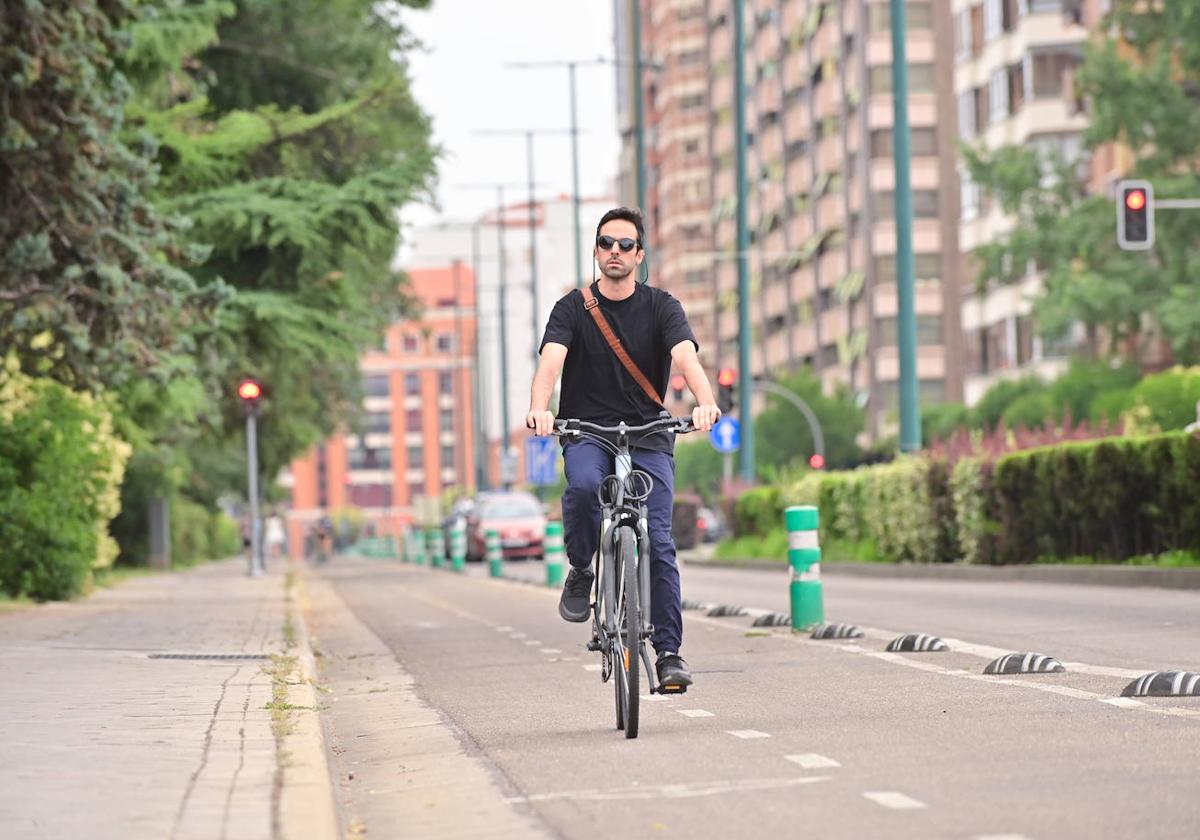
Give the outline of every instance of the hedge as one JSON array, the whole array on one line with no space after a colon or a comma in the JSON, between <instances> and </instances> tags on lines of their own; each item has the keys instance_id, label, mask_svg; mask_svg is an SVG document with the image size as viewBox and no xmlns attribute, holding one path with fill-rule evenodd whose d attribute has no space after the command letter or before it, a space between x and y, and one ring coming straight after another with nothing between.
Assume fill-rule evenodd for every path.
<instances>
[{"instance_id":1,"label":"hedge","mask_svg":"<svg viewBox=\"0 0 1200 840\"><path fill-rule=\"evenodd\" d=\"M1200 505L1194 499L1200 483L1200 436L1176 432L1137 438L1113 438L1061 444L1006 455L993 463L981 458L962 458L951 466L943 459L925 456L904 457L887 464L834 473L811 473L790 483L747 491L735 503L735 533L740 537L767 534L780 527L784 508L793 504L816 504L821 511L821 544L870 546L872 559L895 562L1031 563L1040 560L1083 556L1112 562L1169 552L1200 550Z\"/></svg>"}]
</instances>

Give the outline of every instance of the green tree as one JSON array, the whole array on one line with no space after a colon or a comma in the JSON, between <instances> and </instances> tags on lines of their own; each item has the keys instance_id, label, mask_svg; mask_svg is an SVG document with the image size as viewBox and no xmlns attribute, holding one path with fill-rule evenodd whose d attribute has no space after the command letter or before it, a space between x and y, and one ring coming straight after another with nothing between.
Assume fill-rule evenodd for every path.
<instances>
[{"instance_id":1,"label":"green tree","mask_svg":"<svg viewBox=\"0 0 1200 840\"><path fill-rule=\"evenodd\" d=\"M856 405L849 389L839 386L830 397L823 393L820 381L807 368L777 383L803 399L818 419L824 436L826 464L832 469L854 462L861 453L856 439L865 427L865 413ZM814 451L813 437L807 422L796 407L782 398L768 394L766 409L755 419L757 468L760 476L770 476L795 462L805 463Z\"/></svg>"},{"instance_id":2,"label":"green tree","mask_svg":"<svg viewBox=\"0 0 1200 840\"><path fill-rule=\"evenodd\" d=\"M148 372L167 377L176 367L189 365L195 324L207 318L226 290L217 282L200 291L188 272L179 267L189 255L179 244L178 230L147 199L155 177L152 161L155 151L149 137L124 135L129 86L116 61L123 47L122 30L134 17L134 4L121 0L83 0L71 3L11 3L0 17L0 72L4 80L0 155L0 346L17 349L25 370L44 372L72 386L91 388L124 383Z\"/></svg>"},{"instance_id":3,"label":"green tree","mask_svg":"<svg viewBox=\"0 0 1200 840\"><path fill-rule=\"evenodd\" d=\"M978 249L979 285L1014 282L1025 275L1026 265L1037 264L1043 273L1044 291L1034 308L1041 329L1048 335L1060 334L1074 321L1086 325L1093 353L1113 353L1130 347L1135 361L1148 329L1160 331L1182 362L1200 358L1200 215L1168 211L1157 216L1158 239L1150 253L1126 253L1116 247L1112 199L1088 192L1086 165L1011 147L989 152L966 150L970 173L1016 222L1010 234ZM1086 47L1085 61L1075 76L1079 98L1088 103L1091 121L1083 142L1089 152L1116 141L1130 149L1136 158L1130 174L1151 180L1159 197L1179 197L1200 195L1200 100L1196 87L1200 74L1200 8L1190 3L1145 4L1136 0L1116 0L1096 39ZM1100 346L1100 335L1108 336L1108 346Z\"/></svg>"}]
</instances>

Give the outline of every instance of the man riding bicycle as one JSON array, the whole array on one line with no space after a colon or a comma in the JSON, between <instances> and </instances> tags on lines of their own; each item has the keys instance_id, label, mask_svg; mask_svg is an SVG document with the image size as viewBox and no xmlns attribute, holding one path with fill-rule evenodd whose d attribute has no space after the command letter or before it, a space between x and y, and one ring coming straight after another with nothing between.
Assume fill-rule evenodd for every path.
<instances>
[{"instance_id":1,"label":"man riding bicycle","mask_svg":"<svg viewBox=\"0 0 1200 840\"><path fill-rule=\"evenodd\" d=\"M666 291L636 283L636 271L645 258L643 218L638 210L622 207L605 212L597 228L594 257L603 275L587 289L572 291L555 303L542 340L526 423L539 436L551 434L555 416L547 409L557 380L562 375L559 416L605 425L645 423L659 418L672 364L680 370L697 402L691 419L697 430L709 431L720 416L709 381L697 356L698 345L680 303ZM647 501L651 556L651 642L657 654L656 668L660 685L689 686L693 679L681 655L682 623L680 581L671 529L674 492L673 434L663 431L633 443L633 466L653 477L653 489ZM567 487L562 500L566 548L571 567L559 602L559 614L568 621L585 622L590 616L590 593L595 576L592 567L600 528L597 490L601 481L613 471L613 456L594 440L564 440L564 458Z\"/></svg>"}]
</instances>

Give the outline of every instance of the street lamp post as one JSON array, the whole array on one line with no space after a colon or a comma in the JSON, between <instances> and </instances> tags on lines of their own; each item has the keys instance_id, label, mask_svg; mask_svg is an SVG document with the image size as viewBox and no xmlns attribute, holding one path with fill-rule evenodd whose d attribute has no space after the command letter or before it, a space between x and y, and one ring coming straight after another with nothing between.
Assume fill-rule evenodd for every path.
<instances>
[{"instance_id":1,"label":"street lamp post","mask_svg":"<svg viewBox=\"0 0 1200 840\"><path fill-rule=\"evenodd\" d=\"M734 0L733 8L735 68L734 82L737 203L736 208L739 334L739 367L741 372L739 394L741 432L740 475L744 480L753 482L755 475L755 445L752 400L753 373L751 369L750 346L751 331L750 320L750 297L747 252L749 248L747 213L748 198L746 165L747 149L745 114L744 0Z\"/></svg>"}]
</instances>

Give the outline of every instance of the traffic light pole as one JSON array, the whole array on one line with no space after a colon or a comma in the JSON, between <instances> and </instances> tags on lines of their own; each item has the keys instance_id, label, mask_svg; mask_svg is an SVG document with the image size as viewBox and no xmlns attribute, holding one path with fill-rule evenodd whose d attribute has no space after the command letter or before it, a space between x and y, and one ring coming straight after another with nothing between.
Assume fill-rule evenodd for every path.
<instances>
[{"instance_id":1,"label":"traffic light pole","mask_svg":"<svg viewBox=\"0 0 1200 840\"><path fill-rule=\"evenodd\" d=\"M752 401L752 377L750 351L751 332L750 317L750 295L747 254L749 247L747 215L747 144L745 118L744 0L733 0L735 71L734 79L737 201L736 205L739 345L738 361L741 377L739 391L741 444L740 455L740 475L746 481L753 482L755 478L755 454Z\"/></svg>"},{"instance_id":2,"label":"traffic light pole","mask_svg":"<svg viewBox=\"0 0 1200 840\"><path fill-rule=\"evenodd\" d=\"M248 410L246 418L246 431L248 466L248 491L250 511L250 534L251 540L249 564L249 575L254 578L264 574L261 549L261 530L259 502L256 411Z\"/></svg>"},{"instance_id":3,"label":"traffic light pole","mask_svg":"<svg viewBox=\"0 0 1200 840\"><path fill-rule=\"evenodd\" d=\"M919 394L916 365L916 330L914 278L915 271L912 238L912 195L910 175L910 132L909 128L905 0L890 0L894 118L893 135L895 178L894 198L897 250L897 315L900 376L899 391L900 413L900 449L904 452L917 451L921 446L921 433L919 413Z\"/></svg>"}]
</instances>

